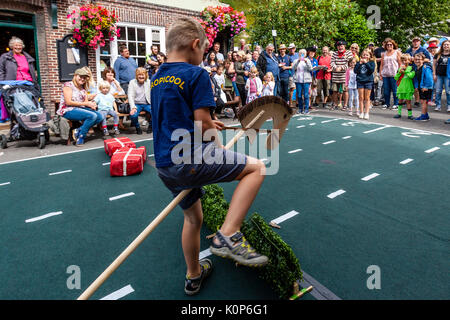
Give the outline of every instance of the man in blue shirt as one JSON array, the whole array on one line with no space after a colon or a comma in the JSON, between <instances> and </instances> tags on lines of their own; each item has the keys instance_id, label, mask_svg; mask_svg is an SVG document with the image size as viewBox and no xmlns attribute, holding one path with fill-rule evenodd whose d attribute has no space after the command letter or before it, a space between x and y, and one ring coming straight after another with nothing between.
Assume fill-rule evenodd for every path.
<instances>
[{"instance_id":1,"label":"man in blue shirt","mask_svg":"<svg viewBox=\"0 0 450 320\"><path fill-rule=\"evenodd\" d=\"M426 59L425 58L425 63L430 62L432 59L431 55L426 49L421 46L421 38L417 36L416 36L412 39L412 43L411 47L404 53L411 55L414 59L414 56L418 53L422 53L425 55ZM419 108L420 104L419 99L420 101L418 89L416 88L414 95L415 102L414 106ZM412 66L414 71L418 70L417 69L417 67L413 62Z\"/></svg>"},{"instance_id":2,"label":"man in blue shirt","mask_svg":"<svg viewBox=\"0 0 450 320\"><path fill-rule=\"evenodd\" d=\"M116 60L114 64L114 68L116 75L116 77L124 91L127 92L128 90L128 85L130 81L136 77L135 72L138 67L137 63L134 59L130 57L130 54L128 48L122 45L119 49L120 56Z\"/></svg>"},{"instance_id":3,"label":"man in blue shirt","mask_svg":"<svg viewBox=\"0 0 450 320\"><path fill-rule=\"evenodd\" d=\"M280 72L279 63L277 58L274 53L274 47L272 43L266 46L266 50L262 52L259 58L257 64L257 68L260 76L262 80L267 72L272 72L275 82L274 95L278 95L279 88L280 84Z\"/></svg>"},{"instance_id":4,"label":"man in blue shirt","mask_svg":"<svg viewBox=\"0 0 450 320\"><path fill-rule=\"evenodd\" d=\"M290 75L289 76L289 99L290 103L292 100L294 89L296 88L295 83L293 79L294 70L292 70L292 66L293 66L295 60L299 59L299 57L298 53L294 52L296 51L296 47L294 43L291 43L288 47L289 52L288 55L290 59L290 66L291 66L289 70Z\"/></svg>"},{"instance_id":5,"label":"man in blue shirt","mask_svg":"<svg viewBox=\"0 0 450 320\"><path fill-rule=\"evenodd\" d=\"M289 78L290 72L289 74L291 62L289 55L286 54L286 46L282 43L279 48L280 53L278 57L280 72L280 86L279 93L280 97L284 99L287 102L289 102Z\"/></svg>"}]
</instances>

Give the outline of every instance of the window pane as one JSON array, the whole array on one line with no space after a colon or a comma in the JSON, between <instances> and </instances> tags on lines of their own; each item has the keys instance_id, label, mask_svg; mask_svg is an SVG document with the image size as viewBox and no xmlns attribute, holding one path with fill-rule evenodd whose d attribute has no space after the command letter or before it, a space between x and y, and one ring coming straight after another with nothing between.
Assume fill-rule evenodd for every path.
<instances>
[{"instance_id":1,"label":"window pane","mask_svg":"<svg viewBox=\"0 0 450 320\"><path fill-rule=\"evenodd\" d=\"M145 56L146 54L146 50L145 43L138 43L138 51L137 55L140 56Z\"/></svg>"},{"instance_id":2,"label":"window pane","mask_svg":"<svg viewBox=\"0 0 450 320\"><path fill-rule=\"evenodd\" d=\"M122 27L120 27L120 38L119 36L118 40L126 40L126 32L127 34L126 27L124 26Z\"/></svg>"},{"instance_id":3,"label":"window pane","mask_svg":"<svg viewBox=\"0 0 450 320\"><path fill-rule=\"evenodd\" d=\"M145 29L137 29L137 40L140 41L145 41Z\"/></svg>"},{"instance_id":4,"label":"window pane","mask_svg":"<svg viewBox=\"0 0 450 320\"><path fill-rule=\"evenodd\" d=\"M158 30L152 30L152 42L159 42L160 40L160 31Z\"/></svg>"},{"instance_id":5,"label":"window pane","mask_svg":"<svg viewBox=\"0 0 450 320\"><path fill-rule=\"evenodd\" d=\"M138 58L136 59L139 67L144 67L145 63L145 58Z\"/></svg>"},{"instance_id":6,"label":"window pane","mask_svg":"<svg viewBox=\"0 0 450 320\"><path fill-rule=\"evenodd\" d=\"M100 48L100 54L105 55L110 55L110 41L108 40L105 41L105 46Z\"/></svg>"},{"instance_id":7,"label":"window pane","mask_svg":"<svg viewBox=\"0 0 450 320\"><path fill-rule=\"evenodd\" d=\"M129 27L127 28L128 40L136 40L136 29L134 28Z\"/></svg>"},{"instance_id":8,"label":"window pane","mask_svg":"<svg viewBox=\"0 0 450 320\"><path fill-rule=\"evenodd\" d=\"M100 72L102 72L105 68L106 66L110 66L110 58L108 57L101 57L100 60Z\"/></svg>"},{"instance_id":9,"label":"window pane","mask_svg":"<svg viewBox=\"0 0 450 320\"><path fill-rule=\"evenodd\" d=\"M128 47L130 54L130 55L135 56L137 54L136 51L136 43L134 42L128 42Z\"/></svg>"}]
</instances>

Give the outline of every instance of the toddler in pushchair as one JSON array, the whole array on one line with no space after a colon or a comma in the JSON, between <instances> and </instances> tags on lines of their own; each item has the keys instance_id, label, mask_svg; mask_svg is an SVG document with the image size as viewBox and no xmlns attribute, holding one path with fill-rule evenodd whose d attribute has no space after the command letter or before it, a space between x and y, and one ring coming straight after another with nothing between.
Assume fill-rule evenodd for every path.
<instances>
[{"instance_id":1,"label":"toddler in pushchair","mask_svg":"<svg viewBox=\"0 0 450 320\"><path fill-rule=\"evenodd\" d=\"M10 135L8 139L5 135L0 135L0 146L2 149L6 148L8 142L23 140L37 140L39 149L44 148L49 139L49 133L47 123L50 119L50 115L46 111L38 89L34 86L32 82L26 81L0 81L0 98L10 115Z\"/></svg>"}]
</instances>

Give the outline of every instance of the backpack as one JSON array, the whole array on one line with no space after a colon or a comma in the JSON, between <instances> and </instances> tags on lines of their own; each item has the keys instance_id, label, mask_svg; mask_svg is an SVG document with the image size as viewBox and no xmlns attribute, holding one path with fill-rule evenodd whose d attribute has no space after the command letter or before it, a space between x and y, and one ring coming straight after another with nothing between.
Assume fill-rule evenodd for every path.
<instances>
[{"instance_id":1,"label":"backpack","mask_svg":"<svg viewBox=\"0 0 450 320\"><path fill-rule=\"evenodd\" d=\"M33 100L33 95L29 92L28 91L24 92L23 90L19 89L13 94L14 100L13 106L16 112L20 115L26 115L32 113L42 113L42 109L38 106L37 106Z\"/></svg>"}]
</instances>

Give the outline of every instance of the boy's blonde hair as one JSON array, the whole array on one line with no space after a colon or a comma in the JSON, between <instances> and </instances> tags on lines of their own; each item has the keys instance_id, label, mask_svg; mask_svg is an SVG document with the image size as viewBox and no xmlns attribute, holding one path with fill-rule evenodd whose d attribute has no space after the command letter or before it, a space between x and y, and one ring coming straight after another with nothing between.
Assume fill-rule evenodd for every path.
<instances>
[{"instance_id":1,"label":"boy's blonde hair","mask_svg":"<svg viewBox=\"0 0 450 320\"><path fill-rule=\"evenodd\" d=\"M99 86L98 86L100 90L104 88L110 89L110 85L108 81L100 81Z\"/></svg>"},{"instance_id":2,"label":"boy's blonde hair","mask_svg":"<svg viewBox=\"0 0 450 320\"><path fill-rule=\"evenodd\" d=\"M252 60L252 56L249 52L248 54L245 55L247 56L245 56L247 60L247 61L251 61Z\"/></svg>"},{"instance_id":3,"label":"boy's blonde hair","mask_svg":"<svg viewBox=\"0 0 450 320\"><path fill-rule=\"evenodd\" d=\"M209 41L207 37L203 28L199 22L193 18L187 17L182 17L177 19L177 20L169 29L166 40L167 48L167 52L168 52L186 49L194 40L199 39L200 41L200 48L205 49L209 46Z\"/></svg>"},{"instance_id":4,"label":"boy's blonde hair","mask_svg":"<svg viewBox=\"0 0 450 320\"><path fill-rule=\"evenodd\" d=\"M269 81L274 81L274 77L272 72L267 72L266 75L267 78L268 76Z\"/></svg>"},{"instance_id":5,"label":"boy's blonde hair","mask_svg":"<svg viewBox=\"0 0 450 320\"><path fill-rule=\"evenodd\" d=\"M257 76L259 74L258 69L255 67L251 67L250 71L252 72L250 73L255 73Z\"/></svg>"},{"instance_id":6,"label":"boy's blonde hair","mask_svg":"<svg viewBox=\"0 0 450 320\"><path fill-rule=\"evenodd\" d=\"M412 57L408 54L402 54L400 58L401 58L401 61L405 61L407 65L411 64Z\"/></svg>"}]
</instances>

